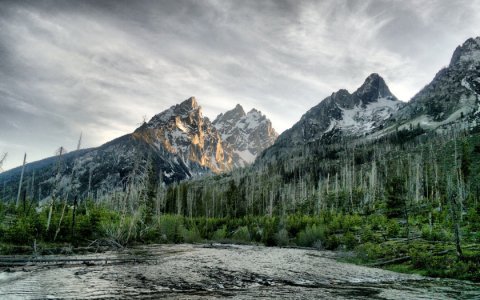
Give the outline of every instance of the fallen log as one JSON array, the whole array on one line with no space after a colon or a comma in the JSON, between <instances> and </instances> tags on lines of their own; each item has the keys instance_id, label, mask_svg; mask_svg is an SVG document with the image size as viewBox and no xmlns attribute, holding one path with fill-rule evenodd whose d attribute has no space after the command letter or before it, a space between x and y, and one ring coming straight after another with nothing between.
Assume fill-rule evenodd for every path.
<instances>
[{"instance_id":1,"label":"fallen log","mask_svg":"<svg viewBox=\"0 0 480 300\"><path fill-rule=\"evenodd\" d=\"M368 265L369 266L375 267L382 266L395 263L402 263L410 260L411 258L411 256L403 256L405 257L401 257L385 261L376 262ZM438 256L448 254L448 253L453 251L452 249L448 249L443 251L429 254L432 256Z\"/></svg>"},{"instance_id":2,"label":"fallen log","mask_svg":"<svg viewBox=\"0 0 480 300\"><path fill-rule=\"evenodd\" d=\"M405 256L403 257L397 258L385 261L375 262L377 263L368 264L368 266L376 267L381 266L382 266L395 263L402 263L410 260L412 258L409 256Z\"/></svg>"},{"instance_id":3,"label":"fallen log","mask_svg":"<svg viewBox=\"0 0 480 300\"><path fill-rule=\"evenodd\" d=\"M17 266L21 265L44 264L63 264L70 263L89 264L102 263L106 264L111 263L125 263L132 262L132 263L148 261L154 261L155 259L132 257L134 258L0 258L0 266Z\"/></svg>"}]
</instances>

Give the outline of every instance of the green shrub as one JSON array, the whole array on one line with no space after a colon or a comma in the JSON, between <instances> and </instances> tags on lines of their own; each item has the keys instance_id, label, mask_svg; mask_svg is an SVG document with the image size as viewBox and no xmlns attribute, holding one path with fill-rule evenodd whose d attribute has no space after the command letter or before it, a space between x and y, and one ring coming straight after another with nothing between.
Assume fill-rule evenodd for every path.
<instances>
[{"instance_id":1,"label":"green shrub","mask_svg":"<svg viewBox=\"0 0 480 300\"><path fill-rule=\"evenodd\" d=\"M225 225L215 231L212 236L212 240L217 241L224 241L227 237L227 229Z\"/></svg>"},{"instance_id":2,"label":"green shrub","mask_svg":"<svg viewBox=\"0 0 480 300\"><path fill-rule=\"evenodd\" d=\"M115 222L103 220L100 225L103 235L113 240L122 245L126 245L130 242L135 240L140 237L140 214L138 213L132 216L128 216L121 218Z\"/></svg>"},{"instance_id":3,"label":"green shrub","mask_svg":"<svg viewBox=\"0 0 480 300\"><path fill-rule=\"evenodd\" d=\"M388 223L388 220L386 216L382 215L375 214L368 217L368 222L373 230L384 230Z\"/></svg>"},{"instance_id":4,"label":"green shrub","mask_svg":"<svg viewBox=\"0 0 480 300\"><path fill-rule=\"evenodd\" d=\"M187 229L183 227L181 229L183 241L187 243L197 243L201 242L202 239L199 231L196 226L191 227L193 228Z\"/></svg>"},{"instance_id":5,"label":"green shrub","mask_svg":"<svg viewBox=\"0 0 480 300\"><path fill-rule=\"evenodd\" d=\"M444 229L437 226L436 226L431 229L429 225L423 225L421 233L423 238L427 240L434 241L450 241L452 238L452 234Z\"/></svg>"},{"instance_id":6,"label":"green shrub","mask_svg":"<svg viewBox=\"0 0 480 300\"><path fill-rule=\"evenodd\" d=\"M361 239L361 243L371 242L375 242L377 241L375 236L371 229L369 227L365 227L361 232L360 239Z\"/></svg>"},{"instance_id":7,"label":"green shrub","mask_svg":"<svg viewBox=\"0 0 480 300\"><path fill-rule=\"evenodd\" d=\"M42 230L41 225L37 216L33 215L34 216L20 216L16 219L14 219L12 223L3 230L4 235L3 235L2 241L20 245L30 245L37 237Z\"/></svg>"},{"instance_id":8,"label":"green shrub","mask_svg":"<svg viewBox=\"0 0 480 300\"><path fill-rule=\"evenodd\" d=\"M178 243L183 241L182 231L183 227L183 218L179 216L169 215L162 215L158 220L158 228L161 239L162 242Z\"/></svg>"},{"instance_id":9,"label":"green shrub","mask_svg":"<svg viewBox=\"0 0 480 300\"><path fill-rule=\"evenodd\" d=\"M276 228L278 228L278 224L277 219L273 218L265 218L263 223L263 227L261 241L262 242L267 246L273 246L277 245ZM288 231L287 234L288 236Z\"/></svg>"},{"instance_id":10,"label":"green shrub","mask_svg":"<svg viewBox=\"0 0 480 300\"><path fill-rule=\"evenodd\" d=\"M381 246L377 244L369 242L359 245L355 248L355 251L360 258L366 261L368 261L383 257L384 253L383 250Z\"/></svg>"},{"instance_id":11,"label":"green shrub","mask_svg":"<svg viewBox=\"0 0 480 300\"><path fill-rule=\"evenodd\" d=\"M387 236L392 237L397 237L400 231L400 227L399 222L393 219L390 219L387 224L386 229Z\"/></svg>"},{"instance_id":12,"label":"green shrub","mask_svg":"<svg viewBox=\"0 0 480 300\"><path fill-rule=\"evenodd\" d=\"M278 246L286 246L289 244L289 240L288 231L285 229L280 229L275 235L274 240L275 238L275 244Z\"/></svg>"},{"instance_id":13,"label":"green shrub","mask_svg":"<svg viewBox=\"0 0 480 300\"><path fill-rule=\"evenodd\" d=\"M337 236L333 234L328 236L327 237L325 245L325 249L332 250L334 250L338 248L340 244L340 242Z\"/></svg>"},{"instance_id":14,"label":"green shrub","mask_svg":"<svg viewBox=\"0 0 480 300\"><path fill-rule=\"evenodd\" d=\"M323 227L315 225L311 225L313 226L308 226L302 231L298 234L297 239L297 244L300 246L309 247L313 247L314 245L315 244L319 242L323 244L326 240L326 236Z\"/></svg>"},{"instance_id":15,"label":"green shrub","mask_svg":"<svg viewBox=\"0 0 480 300\"><path fill-rule=\"evenodd\" d=\"M353 233L349 231L345 234L344 235L342 240L342 244L345 245L346 249L350 250L354 249L358 242ZM363 243L363 240L362 241Z\"/></svg>"},{"instance_id":16,"label":"green shrub","mask_svg":"<svg viewBox=\"0 0 480 300\"><path fill-rule=\"evenodd\" d=\"M249 231L247 226L241 226L243 227L239 227L237 230L236 229L232 235L232 239L237 242L250 242L251 240L250 232Z\"/></svg>"}]
</instances>

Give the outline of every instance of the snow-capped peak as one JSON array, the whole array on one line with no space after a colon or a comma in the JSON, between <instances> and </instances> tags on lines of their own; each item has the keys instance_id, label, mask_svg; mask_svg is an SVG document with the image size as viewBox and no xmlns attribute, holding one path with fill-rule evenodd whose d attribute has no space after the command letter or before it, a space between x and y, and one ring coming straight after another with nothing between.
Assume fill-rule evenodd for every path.
<instances>
[{"instance_id":1,"label":"snow-capped peak","mask_svg":"<svg viewBox=\"0 0 480 300\"><path fill-rule=\"evenodd\" d=\"M280 143L285 144L301 144L340 135L355 136L360 136L371 132L381 127L385 121L403 105L390 91L384 80L380 75L373 73L365 79L364 83L352 94L344 89L339 90L323 100L317 105L312 108L290 129L284 132L279 138Z\"/></svg>"},{"instance_id":2,"label":"snow-capped peak","mask_svg":"<svg viewBox=\"0 0 480 300\"><path fill-rule=\"evenodd\" d=\"M254 160L257 154L267 147L273 144L277 136L268 119L257 110L253 110L246 114L242 106L238 103L235 108L219 115L213 123L206 117L202 115L201 107L193 96L172 107L156 115L148 122L136 130L135 134L140 137L159 150L164 149L171 153L179 155L185 162L192 161L208 168L215 172L226 171L239 166L244 166Z\"/></svg>"},{"instance_id":3,"label":"snow-capped peak","mask_svg":"<svg viewBox=\"0 0 480 300\"><path fill-rule=\"evenodd\" d=\"M375 129L386 120L404 104L392 94L384 80L378 73L373 73L366 78L364 82L349 98L347 93L343 102L335 103L341 112L341 118L332 117L329 127L325 132L335 129L339 129L346 133L353 134L361 134L369 132Z\"/></svg>"},{"instance_id":4,"label":"snow-capped peak","mask_svg":"<svg viewBox=\"0 0 480 300\"><path fill-rule=\"evenodd\" d=\"M231 110L221 114L217 116L213 123L214 125L217 123L222 123L227 122L233 124L238 122L238 120L246 115L244 110L242 106L238 103L235 108Z\"/></svg>"},{"instance_id":5,"label":"snow-capped peak","mask_svg":"<svg viewBox=\"0 0 480 300\"><path fill-rule=\"evenodd\" d=\"M278 135L272 127L271 122L260 111L253 109L246 114L241 106L237 105L234 109L218 116L213 123L214 126L220 134L226 149L232 151L234 164L236 166L244 166L253 162L257 155L266 148L273 144Z\"/></svg>"}]
</instances>

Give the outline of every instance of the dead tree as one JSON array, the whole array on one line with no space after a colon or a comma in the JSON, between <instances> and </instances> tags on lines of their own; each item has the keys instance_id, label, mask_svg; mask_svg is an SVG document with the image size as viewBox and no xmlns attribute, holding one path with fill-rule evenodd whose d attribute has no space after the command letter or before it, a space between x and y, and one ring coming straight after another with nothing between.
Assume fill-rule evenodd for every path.
<instances>
[{"instance_id":1,"label":"dead tree","mask_svg":"<svg viewBox=\"0 0 480 300\"><path fill-rule=\"evenodd\" d=\"M2 167L4 162L5 162L8 153L4 153L0 158L0 174L3 170Z\"/></svg>"},{"instance_id":2,"label":"dead tree","mask_svg":"<svg viewBox=\"0 0 480 300\"><path fill-rule=\"evenodd\" d=\"M69 193L71 191L74 189L73 183L74 181L73 179L75 175L75 172L77 168L77 161L79 160L75 160L73 164L72 169L70 176L69 187L70 191L67 191L67 193L65 197L63 205L62 212L57 229L54 236L54 241L56 240L57 236L60 231L62 222L64 217L68 199ZM78 142L76 151L80 150L82 137L82 133L81 132Z\"/></svg>"},{"instance_id":3,"label":"dead tree","mask_svg":"<svg viewBox=\"0 0 480 300\"><path fill-rule=\"evenodd\" d=\"M53 208L55 204L56 190L58 187L58 182L60 178L61 174L61 160L62 156L66 151L65 149L62 145L56 152L57 157L58 155L57 166L57 175L56 173L54 188L51 196L51 200L48 217L47 222L46 230L48 231L50 226L53 210Z\"/></svg>"},{"instance_id":4,"label":"dead tree","mask_svg":"<svg viewBox=\"0 0 480 300\"><path fill-rule=\"evenodd\" d=\"M24 156L22 169L20 177L18 191L16 203L16 204L17 209L20 203L20 199L22 187L24 173L26 161L27 154L25 152Z\"/></svg>"}]
</instances>

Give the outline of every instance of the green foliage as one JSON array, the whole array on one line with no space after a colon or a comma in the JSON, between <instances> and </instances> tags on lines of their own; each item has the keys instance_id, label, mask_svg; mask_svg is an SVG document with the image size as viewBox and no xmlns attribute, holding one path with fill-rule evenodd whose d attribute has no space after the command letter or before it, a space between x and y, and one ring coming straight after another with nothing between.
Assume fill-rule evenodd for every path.
<instances>
[{"instance_id":1,"label":"green foliage","mask_svg":"<svg viewBox=\"0 0 480 300\"><path fill-rule=\"evenodd\" d=\"M393 237L398 236L398 235L400 231L400 227L399 222L393 219L389 219L386 225L386 235L389 237Z\"/></svg>"},{"instance_id":2,"label":"green foliage","mask_svg":"<svg viewBox=\"0 0 480 300\"><path fill-rule=\"evenodd\" d=\"M289 240L288 231L285 229L280 229L275 235L274 240L275 238L275 245L280 246L286 246L289 244Z\"/></svg>"},{"instance_id":3,"label":"green foliage","mask_svg":"<svg viewBox=\"0 0 480 300\"><path fill-rule=\"evenodd\" d=\"M176 243L183 242L183 230L185 229L183 225L183 218L178 216L172 215L163 215L159 217L157 226L159 231L160 239L163 242L167 242Z\"/></svg>"},{"instance_id":4,"label":"green foliage","mask_svg":"<svg viewBox=\"0 0 480 300\"><path fill-rule=\"evenodd\" d=\"M450 232L443 228L438 227L440 226L435 226L431 229L429 225L424 225L422 228L421 234L424 239L432 241L451 241L453 237L452 236L451 232Z\"/></svg>"},{"instance_id":5,"label":"green foliage","mask_svg":"<svg viewBox=\"0 0 480 300\"><path fill-rule=\"evenodd\" d=\"M378 258L382 257L384 255L382 247L380 245L375 243L368 242L363 244L358 245L355 249L357 254L365 261L371 261Z\"/></svg>"},{"instance_id":6,"label":"green foliage","mask_svg":"<svg viewBox=\"0 0 480 300\"><path fill-rule=\"evenodd\" d=\"M141 236L139 231L140 225L140 217L139 213L134 215L125 217L114 220L102 220L100 224L102 235L111 239L122 245L126 245L133 240L135 240Z\"/></svg>"},{"instance_id":7,"label":"green foliage","mask_svg":"<svg viewBox=\"0 0 480 300\"><path fill-rule=\"evenodd\" d=\"M198 243L202 241L202 239L199 231L197 227L195 226L193 226L188 229L184 227L182 229L181 227L183 242L188 243Z\"/></svg>"},{"instance_id":8,"label":"green foliage","mask_svg":"<svg viewBox=\"0 0 480 300\"><path fill-rule=\"evenodd\" d=\"M11 224L7 228L3 229L3 241L15 244L33 244L33 241L38 235L42 230L41 225L36 215L31 215L27 216L21 216L13 220Z\"/></svg>"},{"instance_id":9,"label":"green foliage","mask_svg":"<svg viewBox=\"0 0 480 300\"><path fill-rule=\"evenodd\" d=\"M315 225L309 226L308 226L298 234L297 239L297 244L301 246L308 247L315 247L313 246L319 247L319 245L321 245L325 244L326 240L326 236L324 228L320 226L318 226L314 224Z\"/></svg>"},{"instance_id":10,"label":"green foliage","mask_svg":"<svg viewBox=\"0 0 480 300\"><path fill-rule=\"evenodd\" d=\"M344 235L342 240L342 244L345 245L346 249L350 250L354 249L354 248L358 243L357 239L355 237L352 232L349 231ZM363 238L362 241L363 243Z\"/></svg>"},{"instance_id":11,"label":"green foliage","mask_svg":"<svg viewBox=\"0 0 480 300\"><path fill-rule=\"evenodd\" d=\"M391 217L398 217L402 216L406 208L406 202L405 198L406 196L405 179L399 176L392 176L388 181L386 186L387 194L386 204L387 208L388 216Z\"/></svg>"},{"instance_id":12,"label":"green foliage","mask_svg":"<svg viewBox=\"0 0 480 300\"><path fill-rule=\"evenodd\" d=\"M225 225L215 231L213 234L211 239L215 241L221 242L225 240L227 237L227 229Z\"/></svg>"},{"instance_id":13,"label":"green foliage","mask_svg":"<svg viewBox=\"0 0 480 300\"><path fill-rule=\"evenodd\" d=\"M233 233L231 239L237 242L247 242L247 243L251 242L251 236L247 226L244 226L240 227L236 230Z\"/></svg>"}]
</instances>

